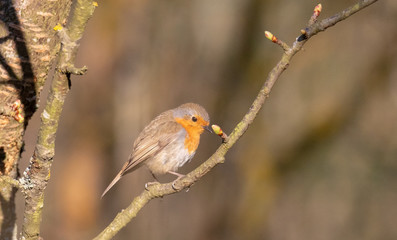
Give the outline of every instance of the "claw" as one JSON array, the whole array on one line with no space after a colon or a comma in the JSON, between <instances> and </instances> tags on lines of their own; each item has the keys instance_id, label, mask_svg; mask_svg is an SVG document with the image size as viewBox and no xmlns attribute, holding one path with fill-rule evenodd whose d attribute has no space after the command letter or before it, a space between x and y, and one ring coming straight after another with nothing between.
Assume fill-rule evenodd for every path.
<instances>
[{"instance_id":1,"label":"claw","mask_svg":"<svg viewBox=\"0 0 397 240\"><path fill-rule=\"evenodd\" d=\"M151 182L145 183L145 190L149 191L149 187L155 185L160 184L160 183L156 181L157 182Z\"/></svg>"},{"instance_id":2,"label":"claw","mask_svg":"<svg viewBox=\"0 0 397 240\"><path fill-rule=\"evenodd\" d=\"M176 179L177 180L173 181L172 186L172 188L176 191L180 190L177 188L176 189L175 182L180 178Z\"/></svg>"},{"instance_id":3,"label":"claw","mask_svg":"<svg viewBox=\"0 0 397 240\"><path fill-rule=\"evenodd\" d=\"M175 187L175 182L179 180L181 178L185 177L185 175L171 171L168 171L168 173L172 174L177 176L177 179L174 180L172 184L172 188L176 191L181 190Z\"/></svg>"}]
</instances>

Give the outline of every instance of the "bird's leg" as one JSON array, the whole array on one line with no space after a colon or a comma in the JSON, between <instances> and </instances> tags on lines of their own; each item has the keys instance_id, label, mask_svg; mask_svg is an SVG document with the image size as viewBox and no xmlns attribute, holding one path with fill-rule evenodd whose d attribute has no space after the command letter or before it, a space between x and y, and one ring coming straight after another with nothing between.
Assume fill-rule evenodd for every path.
<instances>
[{"instance_id":1,"label":"bird's leg","mask_svg":"<svg viewBox=\"0 0 397 240\"><path fill-rule=\"evenodd\" d=\"M160 184L157 178L154 173L151 173L153 177L155 180L154 182L149 182L145 184L145 189L148 190L148 187L153 185Z\"/></svg>"},{"instance_id":2,"label":"bird's leg","mask_svg":"<svg viewBox=\"0 0 397 240\"><path fill-rule=\"evenodd\" d=\"M151 173L156 182L160 182L159 181L154 173Z\"/></svg>"},{"instance_id":3,"label":"bird's leg","mask_svg":"<svg viewBox=\"0 0 397 240\"><path fill-rule=\"evenodd\" d=\"M174 180L172 184L172 188L175 190L179 190L174 186L176 185L174 185L176 181L183 177L185 177L185 176L184 174L176 173L178 172L168 171L168 173L172 174L178 177L177 178L177 179Z\"/></svg>"},{"instance_id":4,"label":"bird's leg","mask_svg":"<svg viewBox=\"0 0 397 240\"><path fill-rule=\"evenodd\" d=\"M168 173L172 174L178 177L175 181L185 176L186 176L186 175L171 171L168 171Z\"/></svg>"}]
</instances>

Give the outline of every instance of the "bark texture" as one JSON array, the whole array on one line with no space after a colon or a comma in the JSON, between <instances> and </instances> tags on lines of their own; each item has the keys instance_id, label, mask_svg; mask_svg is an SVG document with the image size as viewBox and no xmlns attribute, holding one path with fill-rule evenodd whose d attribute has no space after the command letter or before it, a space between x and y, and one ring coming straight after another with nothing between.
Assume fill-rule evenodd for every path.
<instances>
[{"instance_id":1,"label":"bark texture","mask_svg":"<svg viewBox=\"0 0 397 240\"><path fill-rule=\"evenodd\" d=\"M1 24L0 49L0 175L5 175L15 179L18 177L18 164L23 147L23 138L25 130L31 117L35 112L38 106L40 94L45 82L49 70L59 48L59 41L53 28L58 23L65 22L72 1L20 1L2 0L0 4L0 20ZM15 239L17 230L15 224L15 196L16 190L13 186L3 182L0 186L0 198L1 204L0 215L1 239ZM16 118L15 110L12 106L19 100L21 104L19 118Z\"/></svg>"}]
</instances>

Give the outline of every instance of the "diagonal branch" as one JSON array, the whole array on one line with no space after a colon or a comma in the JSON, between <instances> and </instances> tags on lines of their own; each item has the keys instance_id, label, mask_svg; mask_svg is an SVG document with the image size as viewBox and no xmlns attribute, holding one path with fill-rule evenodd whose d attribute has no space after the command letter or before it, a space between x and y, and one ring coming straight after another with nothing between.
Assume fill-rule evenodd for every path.
<instances>
[{"instance_id":1,"label":"diagonal branch","mask_svg":"<svg viewBox=\"0 0 397 240\"><path fill-rule=\"evenodd\" d=\"M354 14L361 10L377 1L378 0L362 0L347 8L331 17L328 18L313 24L306 29L307 35L308 38L322 31L323 31L339 22L344 20Z\"/></svg>"},{"instance_id":2,"label":"diagonal branch","mask_svg":"<svg viewBox=\"0 0 397 240\"><path fill-rule=\"evenodd\" d=\"M254 101L246 114L243 118L237 125L229 136L227 141L223 142L212 156L197 168L182 178L175 182L173 187L171 183L153 185L136 197L128 207L120 212L108 226L94 239L100 240L110 239L116 235L120 229L127 225L150 200L179 192L190 187L213 168L217 165L224 162L226 154L246 131L250 125L254 120L268 97L275 83L280 76L288 67L293 56L302 49L302 47L309 38L345 19L373 3L378 0L361 0L356 4L329 18L316 22L319 12L315 12L317 15L311 18L306 29L302 31L302 35L298 37L291 47L274 37L271 40L281 46L285 50L280 60L277 64L271 71L268 76Z\"/></svg>"},{"instance_id":3,"label":"diagonal branch","mask_svg":"<svg viewBox=\"0 0 397 240\"><path fill-rule=\"evenodd\" d=\"M62 33L60 36L62 45L57 64L58 71L54 74L50 91L45 108L41 116L41 124L36 147L28 167L25 171L21 180L24 196L25 194L25 203L24 220L22 228L22 239L38 239L40 232L40 225L42 218L42 212L44 201L44 191L50 178L50 170L55 153L55 142L56 134L60 117L67 94L70 88L70 72L64 69L66 65L68 69L76 69L73 64L78 48L78 42L81 38L88 20L92 15L96 6L91 0L78 0L75 4L73 10L73 16L65 29L58 26L58 30Z\"/></svg>"}]
</instances>

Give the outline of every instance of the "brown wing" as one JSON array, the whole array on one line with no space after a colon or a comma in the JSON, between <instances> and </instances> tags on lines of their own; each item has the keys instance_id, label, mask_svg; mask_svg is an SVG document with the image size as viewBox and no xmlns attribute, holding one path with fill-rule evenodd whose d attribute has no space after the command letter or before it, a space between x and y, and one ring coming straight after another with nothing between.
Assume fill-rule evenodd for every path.
<instances>
[{"instance_id":1,"label":"brown wing","mask_svg":"<svg viewBox=\"0 0 397 240\"><path fill-rule=\"evenodd\" d=\"M126 174L133 171L138 167L146 160L151 157L155 155L171 142L175 141L179 137L175 133L181 130L183 127L171 118L158 118L168 112L165 112L152 121L140 134L134 143L133 151L128 160L123 166L120 172L116 176L106 189L102 195L102 198L106 193L114 184L118 182L121 177ZM161 121L155 122L160 119L165 120L160 122Z\"/></svg>"},{"instance_id":2,"label":"brown wing","mask_svg":"<svg viewBox=\"0 0 397 240\"><path fill-rule=\"evenodd\" d=\"M183 128L183 127L172 119L171 121L166 121L158 122L155 124L149 124L142 132L138 137L134 143L133 151L129 158L128 163L125 167L122 176L134 170L138 167L146 160L154 156L166 146L170 143L176 140L178 136L176 133ZM155 119L153 122L157 120Z\"/></svg>"}]
</instances>

